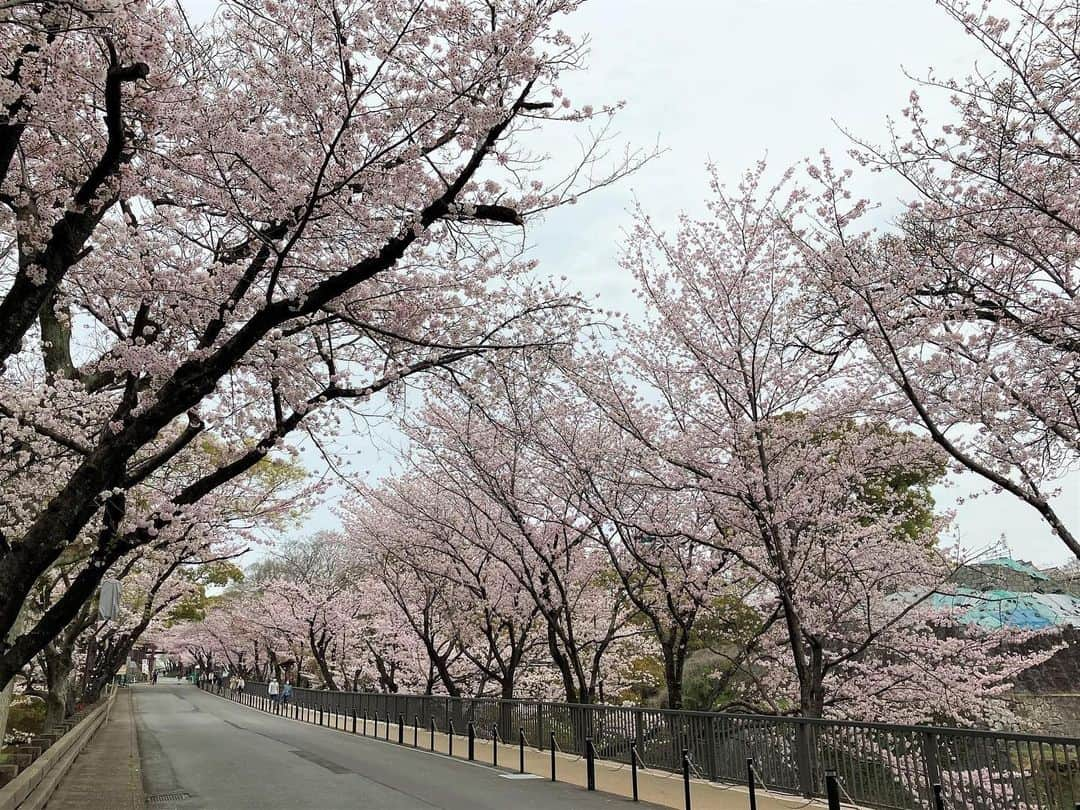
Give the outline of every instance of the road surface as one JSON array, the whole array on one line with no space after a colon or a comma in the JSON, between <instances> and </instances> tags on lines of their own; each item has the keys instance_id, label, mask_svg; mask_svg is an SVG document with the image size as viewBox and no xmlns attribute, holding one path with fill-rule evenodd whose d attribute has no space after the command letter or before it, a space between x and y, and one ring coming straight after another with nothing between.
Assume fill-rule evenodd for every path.
<instances>
[{"instance_id":1,"label":"road surface","mask_svg":"<svg viewBox=\"0 0 1080 810\"><path fill-rule=\"evenodd\" d=\"M541 779L507 779L508 772L371 739L322 729L249 709L182 684L161 684L135 690L135 707L144 786L150 806L178 810L296 810L301 807L322 810L369 808L376 810L507 810L593 810L632 807L627 799ZM638 803L637 808L656 807Z\"/></svg>"}]
</instances>

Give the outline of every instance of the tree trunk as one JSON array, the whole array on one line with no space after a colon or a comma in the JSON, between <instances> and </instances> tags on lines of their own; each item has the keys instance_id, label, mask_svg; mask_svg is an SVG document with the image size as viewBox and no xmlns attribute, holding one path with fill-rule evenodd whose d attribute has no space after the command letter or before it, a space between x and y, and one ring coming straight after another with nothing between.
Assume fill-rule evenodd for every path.
<instances>
[{"instance_id":1,"label":"tree trunk","mask_svg":"<svg viewBox=\"0 0 1080 810\"><path fill-rule=\"evenodd\" d=\"M824 653L819 643L811 643L810 648L809 665L800 687L800 713L806 717L819 718L823 717L825 696L824 683Z\"/></svg>"},{"instance_id":2,"label":"tree trunk","mask_svg":"<svg viewBox=\"0 0 1080 810\"><path fill-rule=\"evenodd\" d=\"M69 707L72 702L73 670L74 666L72 658L68 657L51 663L50 683L45 701L46 710L43 728L48 729L58 725L68 714Z\"/></svg>"},{"instance_id":3,"label":"tree trunk","mask_svg":"<svg viewBox=\"0 0 1080 810\"><path fill-rule=\"evenodd\" d=\"M667 693L667 709L681 709L683 702L683 673L685 661L685 649L676 649L676 645L668 643L662 645L662 650L664 662L664 674Z\"/></svg>"},{"instance_id":4,"label":"tree trunk","mask_svg":"<svg viewBox=\"0 0 1080 810\"><path fill-rule=\"evenodd\" d=\"M577 703L580 698L574 680L570 664L559 645L557 633L552 618L546 617L548 627L548 646L553 660L560 672L566 697L567 703Z\"/></svg>"},{"instance_id":5,"label":"tree trunk","mask_svg":"<svg viewBox=\"0 0 1080 810\"><path fill-rule=\"evenodd\" d=\"M2 744L3 738L6 733L7 724L14 685L14 674L3 683L3 687L0 691L0 744ZM21 634L26 617L27 603L24 602L7 637L7 642L10 643Z\"/></svg>"}]
</instances>

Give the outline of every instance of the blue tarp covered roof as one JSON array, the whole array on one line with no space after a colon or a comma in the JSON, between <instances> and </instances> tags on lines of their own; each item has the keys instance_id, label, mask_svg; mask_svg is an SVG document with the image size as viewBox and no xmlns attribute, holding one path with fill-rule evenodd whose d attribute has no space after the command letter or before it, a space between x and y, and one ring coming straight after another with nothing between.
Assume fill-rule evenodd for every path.
<instances>
[{"instance_id":1,"label":"blue tarp covered roof","mask_svg":"<svg viewBox=\"0 0 1080 810\"><path fill-rule=\"evenodd\" d=\"M932 605L944 609L960 609L960 621L975 624L990 629L1014 627L1020 629L1035 630L1070 625L1080 627L1080 598L1061 593L1049 594L1003 590L975 590L968 588L958 588L954 594L935 594L930 600Z\"/></svg>"}]
</instances>

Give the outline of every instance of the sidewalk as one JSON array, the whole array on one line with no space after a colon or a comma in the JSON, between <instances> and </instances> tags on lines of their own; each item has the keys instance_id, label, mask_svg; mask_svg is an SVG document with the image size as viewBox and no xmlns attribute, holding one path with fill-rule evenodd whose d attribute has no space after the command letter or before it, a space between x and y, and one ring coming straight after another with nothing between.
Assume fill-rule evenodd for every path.
<instances>
[{"instance_id":1,"label":"sidewalk","mask_svg":"<svg viewBox=\"0 0 1080 810\"><path fill-rule=\"evenodd\" d=\"M699 779L691 779L692 807L696 810L745 810L749 807L749 795L746 786L722 784ZM643 801L679 810L685 807L684 788L681 775L642 769L639 773L639 797ZM596 764L596 787L601 791L627 798L631 796L631 774L628 766L597 759ZM773 793L759 786L756 798L757 810L797 810L808 807L824 807L823 803L787 794ZM558 752L556 756L556 769L558 781L584 787L586 783L586 766L583 758ZM550 778L551 766L550 752L527 747L525 751L525 772L535 777ZM357 719L357 733L372 736L397 744L398 725ZM418 748L447 755L450 745L448 735L436 732L433 740L429 729L419 728L416 740ZM498 747L498 765L517 771L519 753L518 746L501 743ZM326 729L351 734L351 717L328 713L323 718ZM483 764L493 764L492 741L478 738L475 742L476 761ZM464 759L467 755L468 742L465 736L455 734L453 742L453 757ZM411 724L404 728L404 744L413 748L413 730ZM317 712L302 712L302 719L317 724Z\"/></svg>"},{"instance_id":2,"label":"sidewalk","mask_svg":"<svg viewBox=\"0 0 1080 810\"><path fill-rule=\"evenodd\" d=\"M141 784L140 764L133 707L133 691L129 688L119 691L107 722L98 730L90 743L78 757L47 804L47 810L85 810L92 807L101 810L132 810L146 806Z\"/></svg>"}]
</instances>

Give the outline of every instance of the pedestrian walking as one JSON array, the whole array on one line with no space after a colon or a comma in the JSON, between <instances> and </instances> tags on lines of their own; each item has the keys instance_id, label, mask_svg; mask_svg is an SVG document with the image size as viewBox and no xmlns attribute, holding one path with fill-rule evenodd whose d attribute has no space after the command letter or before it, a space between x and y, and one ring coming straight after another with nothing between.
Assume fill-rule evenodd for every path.
<instances>
[{"instance_id":1,"label":"pedestrian walking","mask_svg":"<svg viewBox=\"0 0 1080 810\"><path fill-rule=\"evenodd\" d=\"M244 680L242 676L239 676L237 680L237 690L238 694L242 696L246 685Z\"/></svg>"},{"instance_id":2,"label":"pedestrian walking","mask_svg":"<svg viewBox=\"0 0 1080 810\"><path fill-rule=\"evenodd\" d=\"M282 689L282 701L285 705L289 704L292 697L293 689L292 684L286 681Z\"/></svg>"},{"instance_id":3,"label":"pedestrian walking","mask_svg":"<svg viewBox=\"0 0 1080 810\"><path fill-rule=\"evenodd\" d=\"M273 703L279 702L280 697L280 685L278 680L274 677L269 682L267 691L268 695Z\"/></svg>"}]
</instances>

